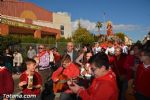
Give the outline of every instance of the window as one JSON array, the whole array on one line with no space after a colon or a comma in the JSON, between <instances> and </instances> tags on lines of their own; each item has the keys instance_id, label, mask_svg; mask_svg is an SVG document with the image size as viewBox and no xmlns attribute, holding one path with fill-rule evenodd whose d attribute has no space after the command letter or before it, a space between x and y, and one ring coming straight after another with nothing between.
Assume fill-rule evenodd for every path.
<instances>
[{"instance_id":1,"label":"window","mask_svg":"<svg viewBox=\"0 0 150 100\"><path fill-rule=\"evenodd\" d=\"M64 25L60 25L61 35L64 35Z\"/></svg>"},{"instance_id":2,"label":"window","mask_svg":"<svg viewBox=\"0 0 150 100\"><path fill-rule=\"evenodd\" d=\"M62 24L60 27L60 30L64 30L64 26Z\"/></svg>"},{"instance_id":3,"label":"window","mask_svg":"<svg viewBox=\"0 0 150 100\"><path fill-rule=\"evenodd\" d=\"M64 31L61 31L61 35L64 35Z\"/></svg>"}]
</instances>

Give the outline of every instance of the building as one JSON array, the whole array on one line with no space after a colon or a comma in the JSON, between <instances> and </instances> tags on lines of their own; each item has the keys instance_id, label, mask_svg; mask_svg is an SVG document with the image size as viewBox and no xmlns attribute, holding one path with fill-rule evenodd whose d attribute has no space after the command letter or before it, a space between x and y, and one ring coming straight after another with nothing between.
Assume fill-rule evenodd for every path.
<instances>
[{"instance_id":1,"label":"building","mask_svg":"<svg viewBox=\"0 0 150 100\"><path fill-rule=\"evenodd\" d=\"M58 38L63 37L67 38L71 36L71 19L69 15L67 14L63 14L51 12L44 9L34 4L29 2L25 2L16 0L1 0L0 3L0 35L16 34L19 35L31 35L35 37L35 38L48 37L53 37Z\"/></svg>"},{"instance_id":2,"label":"building","mask_svg":"<svg viewBox=\"0 0 150 100\"><path fill-rule=\"evenodd\" d=\"M150 31L148 34L144 36L144 38L142 42L144 45L149 39L150 41Z\"/></svg>"}]
</instances>

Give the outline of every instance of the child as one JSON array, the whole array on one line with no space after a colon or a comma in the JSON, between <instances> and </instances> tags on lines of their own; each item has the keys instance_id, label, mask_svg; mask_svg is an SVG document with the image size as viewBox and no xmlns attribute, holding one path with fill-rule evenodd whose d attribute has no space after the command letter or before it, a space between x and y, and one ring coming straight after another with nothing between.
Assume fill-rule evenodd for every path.
<instances>
[{"instance_id":1,"label":"child","mask_svg":"<svg viewBox=\"0 0 150 100\"><path fill-rule=\"evenodd\" d=\"M71 57L67 54L65 54L62 58L61 62L61 66L52 74L52 79L54 83L58 83L62 80L65 80L65 79L63 79L60 77L61 75L67 78L66 79L67 81L67 79L71 79L76 78L79 76L80 72L79 68L73 63L71 61ZM61 93L60 100L75 100L76 96L76 94L75 96L69 88L66 89L65 87L65 90L59 90L63 93ZM57 85L54 85L54 92L56 93L60 91L56 91L55 87L57 87Z\"/></svg>"},{"instance_id":2,"label":"child","mask_svg":"<svg viewBox=\"0 0 150 100\"><path fill-rule=\"evenodd\" d=\"M41 92L42 80L42 79L39 73L35 71L36 65L36 61L32 59L28 59L27 58L26 63L27 70L21 74L20 79L19 87L22 89L23 96L24 95L28 94L26 95L32 95L30 94L34 95L39 96L40 92Z\"/></svg>"}]
</instances>

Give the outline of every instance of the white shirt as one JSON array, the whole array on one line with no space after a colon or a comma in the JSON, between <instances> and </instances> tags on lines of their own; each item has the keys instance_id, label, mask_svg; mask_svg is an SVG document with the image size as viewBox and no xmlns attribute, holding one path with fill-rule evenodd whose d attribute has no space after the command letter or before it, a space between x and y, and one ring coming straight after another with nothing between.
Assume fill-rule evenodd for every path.
<instances>
[{"instance_id":1,"label":"white shirt","mask_svg":"<svg viewBox=\"0 0 150 100\"><path fill-rule=\"evenodd\" d=\"M114 54L115 49L113 48L115 47L108 47L105 52L107 55L109 51L110 53Z\"/></svg>"}]
</instances>

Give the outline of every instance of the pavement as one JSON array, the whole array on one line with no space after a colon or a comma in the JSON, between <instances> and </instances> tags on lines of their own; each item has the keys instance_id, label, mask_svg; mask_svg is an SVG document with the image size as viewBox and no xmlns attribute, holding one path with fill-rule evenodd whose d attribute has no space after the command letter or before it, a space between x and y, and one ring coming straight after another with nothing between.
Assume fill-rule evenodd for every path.
<instances>
[{"instance_id":1,"label":"pavement","mask_svg":"<svg viewBox=\"0 0 150 100\"><path fill-rule=\"evenodd\" d=\"M19 79L20 75L15 74L11 75L13 76L14 84L14 94L17 94L21 92L21 90L20 90L18 85L19 83Z\"/></svg>"}]
</instances>

